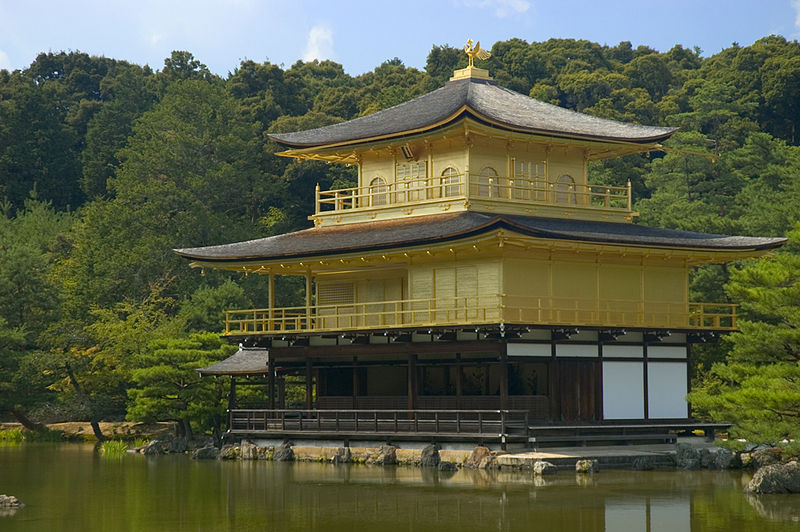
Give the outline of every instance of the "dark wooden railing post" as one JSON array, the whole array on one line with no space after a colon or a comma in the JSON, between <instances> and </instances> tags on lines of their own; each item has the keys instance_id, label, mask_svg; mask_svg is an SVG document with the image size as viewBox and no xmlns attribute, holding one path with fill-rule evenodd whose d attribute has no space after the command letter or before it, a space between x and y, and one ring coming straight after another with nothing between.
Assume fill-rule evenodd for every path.
<instances>
[{"instance_id":1,"label":"dark wooden railing post","mask_svg":"<svg viewBox=\"0 0 800 532\"><path fill-rule=\"evenodd\" d=\"M268 359L268 381L269 409L274 411L276 403L275 398L276 393L275 378L275 364L273 358L270 356Z\"/></svg>"},{"instance_id":2,"label":"dark wooden railing post","mask_svg":"<svg viewBox=\"0 0 800 532\"><path fill-rule=\"evenodd\" d=\"M408 356L408 409L412 411L416 409L417 399L417 356L415 353Z\"/></svg>"},{"instance_id":3,"label":"dark wooden railing post","mask_svg":"<svg viewBox=\"0 0 800 532\"><path fill-rule=\"evenodd\" d=\"M305 400L305 406L306 410L313 410L313 384L312 361L310 357L305 359L305 385L306 389Z\"/></svg>"}]
</instances>

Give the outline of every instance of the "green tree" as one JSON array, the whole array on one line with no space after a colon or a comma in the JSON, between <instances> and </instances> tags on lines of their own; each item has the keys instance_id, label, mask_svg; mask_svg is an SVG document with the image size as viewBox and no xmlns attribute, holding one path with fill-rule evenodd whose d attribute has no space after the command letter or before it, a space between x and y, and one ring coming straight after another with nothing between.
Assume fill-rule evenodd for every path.
<instances>
[{"instance_id":1,"label":"green tree","mask_svg":"<svg viewBox=\"0 0 800 532\"><path fill-rule=\"evenodd\" d=\"M130 402L128 419L139 421L171 420L177 423L179 435L191 438L196 428L212 426L215 436L219 437L226 404L225 380L202 379L196 370L224 359L235 351L236 347L224 343L216 333L195 333L184 339L174 338L152 342L147 350L136 358L137 368L132 371L133 386L129 391Z\"/></svg>"},{"instance_id":2,"label":"green tree","mask_svg":"<svg viewBox=\"0 0 800 532\"><path fill-rule=\"evenodd\" d=\"M800 253L800 226L789 234L789 244L786 249L775 253L774 257L759 259L733 271L726 289L733 300L740 303L741 316L737 323L741 330L726 337L730 350L727 363L714 364L710 372L689 396L695 412L712 420L735 422L732 434L754 444L780 445L784 439L797 440L800 436Z\"/></svg>"}]
</instances>

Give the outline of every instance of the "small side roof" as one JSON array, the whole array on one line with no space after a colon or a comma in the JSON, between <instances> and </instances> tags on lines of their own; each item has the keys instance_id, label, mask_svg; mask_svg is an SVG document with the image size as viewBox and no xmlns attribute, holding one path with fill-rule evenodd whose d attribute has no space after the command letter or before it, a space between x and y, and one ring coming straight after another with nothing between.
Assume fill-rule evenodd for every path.
<instances>
[{"instance_id":1,"label":"small side roof","mask_svg":"<svg viewBox=\"0 0 800 532\"><path fill-rule=\"evenodd\" d=\"M609 141L637 143L659 142L673 134L678 128L647 126L621 122L591 116L546 103L502 87L492 80L469 78L448 82L445 86L417 98L372 114L334 125L303 131L269 135L272 139L289 148L307 148L342 145L406 135L444 126L466 116L508 130L570 138L585 138Z\"/></svg>"},{"instance_id":2,"label":"small side roof","mask_svg":"<svg viewBox=\"0 0 800 532\"><path fill-rule=\"evenodd\" d=\"M262 375L268 373L268 365L269 353L267 349L259 348L252 348L240 347L238 351L226 359L206 367L196 369L203 376L242 375L240 376L253 375Z\"/></svg>"},{"instance_id":3,"label":"small side roof","mask_svg":"<svg viewBox=\"0 0 800 532\"><path fill-rule=\"evenodd\" d=\"M206 263L290 259L431 244L464 238L503 228L525 235L539 238L625 245L637 245L664 248L721 251L736 251L765 250L779 247L786 242L786 238L776 238L720 235L651 227L629 223L620 223L492 214L466 211L457 213L426 216L405 219L378 221L362 224L323 226L260 239L214 246L177 249L173 251L181 256Z\"/></svg>"}]
</instances>

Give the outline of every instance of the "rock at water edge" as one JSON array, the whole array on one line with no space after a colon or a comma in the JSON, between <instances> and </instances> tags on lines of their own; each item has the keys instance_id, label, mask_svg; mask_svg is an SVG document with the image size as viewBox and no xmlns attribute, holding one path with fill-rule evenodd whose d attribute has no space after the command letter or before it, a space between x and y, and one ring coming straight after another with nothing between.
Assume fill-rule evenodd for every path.
<instances>
[{"instance_id":1,"label":"rock at water edge","mask_svg":"<svg viewBox=\"0 0 800 532\"><path fill-rule=\"evenodd\" d=\"M188 448L188 440L182 437L173 438L169 443L167 449L169 453L174 453L181 454L186 452Z\"/></svg>"},{"instance_id":2,"label":"rock at water edge","mask_svg":"<svg viewBox=\"0 0 800 532\"><path fill-rule=\"evenodd\" d=\"M676 466L680 469L688 470L699 469L702 463L701 453L691 445L686 443L678 443L676 446Z\"/></svg>"},{"instance_id":3,"label":"rock at water edge","mask_svg":"<svg viewBox=\"0 0 800 532\"><path fill-rule=\"evenodd\" d=\"M430 444L425 447L421 450L420 465L422 467L437 467L441 462L441 458L439 452L439 446L436 444Z\"/></svg>"},{"instance_id":4,"label":"rock at water edge","mask_svg":"<svg viewBox=\"0 0 800 532\"><path fill-rule=\"evenodd\" d=\"M163 443L159 440L153 440L147 444L142 451L142 454L149 456L161 455L165 453Z\"/></svg>"},{"instance_id":5,"label":"rock at water edge","mask_svg":"<svg viewBox=\"0 0 800 532\"><path fill-rule=\"evenodd\" d=\"M219 455L220 459L225 460L235 460L241 457L240 449L238 445L226 444L220 450Z\"/></svg>"},{"instance_id":6,"label":"rock at water edge","mask_svg":"<svg viewBox=\"0 0 800 532\"><path fill-rule=\"evenodd\" d=\"M350 447L341 447L337 449L337 450L335 455L332 460L334 464L347 464L352 462L352 455Z\"/></svg>"},{"instance_id":7,"label":"rock at water edge","mask_svg":"<svg viewBox=\"0 0 800 532\"><path fill-rule=\"evenodd\" d=\"M484 446L478 446L473 449L471 454L464 462L464 467L472 469L477 468L484 467L491 461L492 455L490 450Z\"/></svg>"},{"instance_id":8,"label":"rock at water edge","mask_svg":"<svg viewBox=\"0 0 800 532\"><path fill-rule=\"evenodd\" d=\"M587 474L591 474L599 472L599 464L597 460L589 459L585 459L583 460L578 460L575 465L575 469L576 473Z\"/></svg>"},{"instance_id":9,"label":"rock at water edge","mask_svg":"<svg viewBox=\"0 0 800 532\"><path fill-rule=\"evenodd\" d=\"M275 448L273 455L273 461L284 462L289 462L294 461L295 458L293 450L289 443L286 442Z\"/></svg>"},{"instance_id":10,"label":"rock at water edge","mask_svg":"<svg viewBox=\"0 0 800 532\"><path fill-rule=\"evenodd\" d=\"M457 471L457 466L455 463L447 461L440 461L438 465L438 470L442 472L453 472Z\"/></svg>"},{"instance_id":11,"label":"rock at water edge","mask_svg":"<svg viewBox=\"0 0 800 532\"><path fill-rule=\"evenodd\" d=\"M21 508L25 506L17 497L9 495L0 494L0 508Z\"/></svg>"},{"instance_id":12,"label":"rock at water edge","mask_svg":"<svg viewBox=\"0 0 800 532\"><path fill-rule=\"evenodd\" d=\"M800 464L796 461L783 464L774 464L765 466L757 470L753 477L746 488L746 491L762 494L775 494L800 493Z\"/></svg>"},{"instance_id":13,"label":"rock at water edge","mask_svg":"<svg viewBox=\"0 0 800 532\"><path fill-rule=\"evenodd\" d=\"M538 476L552 475L557 473L558 469L555 465L549 462L545 461L536 461L533 465L533 473Z\"/></svg>"},{"instance_id":14,"label":"rock at water edge","mask_svg":"<svg viewBox=\"0 0 800 532\"><path fill-rule=\"evenodd\" d=\"M242 441L239 447L242 460L259 460L258 446L248 441Z\"/></svg>"},{"instance_id":15,"label":"rock at water edge","mask_svg":"<svg viewBox=\"0 0 800 532\"><path fill-rule=\"evenodd\" d=\"M397 463L396 454L396 447L386 444L380 447L377 451L368 458L367 463L374 465L394 465Z\"/></svg>"},{"instance_id":16,"label":"rock at water edge","mask_svg":"<svg viewBox=\"0 0 800 532\"><path fill-rule=\"evenodd\" d=\"M767 449L759 449L751 453L751 463L756 470L765 466L780 463L782 459L782 450L775 448L769 448Z\"/></svg>"},{"instance_id":17,"label":"rock at water edge","mask_svg":"<svg viewBox=\"0 0 800 532\"><path fill-rule=\"evenodd\" d=\"M219 456L219 449L213 446L207 446L196 449L192 454L192 459L199 460L216 460Z\"/></svg>"}]
</instances>

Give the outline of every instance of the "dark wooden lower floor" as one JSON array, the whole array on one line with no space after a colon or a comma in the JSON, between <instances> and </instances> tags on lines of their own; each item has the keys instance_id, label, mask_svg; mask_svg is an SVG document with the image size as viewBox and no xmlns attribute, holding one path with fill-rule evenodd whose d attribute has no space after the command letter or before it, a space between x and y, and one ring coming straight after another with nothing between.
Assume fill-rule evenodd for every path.
<instances>
[{"instance_id":1,"label":"dark wooden lower floor","mask_svg":"<svg viewBox=\"0 0 800 532\"><path fill-rule=\"evenodd\" d=\"M321 409L305 410L283 409L234 409L229 411L229 433L236 437L323 439L342 440L346 442L362 440L397 442L406 441L491 443L508 444L523 444L534 448L561 445L625 444L638 443L675 443L678 434L700 429L712 438L715 430L724 429L730 425L704 423L688 420L678 420L668 423L610 423L573 425L563 424L544 425L531 424L526 410L415 410L393 409Z\"/></svg>"}]
</instances>

